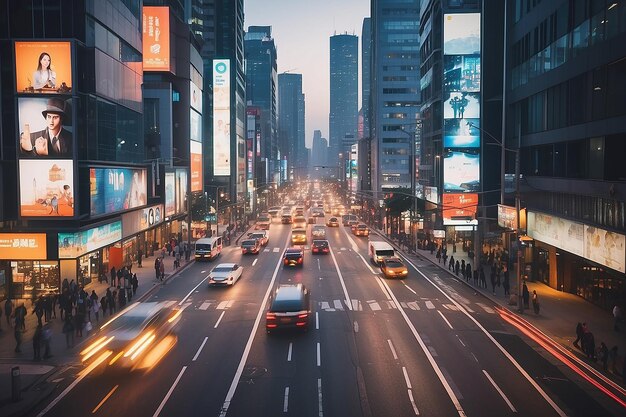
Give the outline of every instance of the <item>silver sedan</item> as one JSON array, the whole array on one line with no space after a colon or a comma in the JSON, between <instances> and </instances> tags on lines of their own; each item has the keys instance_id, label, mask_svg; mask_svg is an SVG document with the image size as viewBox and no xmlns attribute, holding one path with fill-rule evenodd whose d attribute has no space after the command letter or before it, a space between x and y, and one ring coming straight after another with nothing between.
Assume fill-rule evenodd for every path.
<instances>
[{"instance_id":1,"label":"silver sedan","mask_svg":"<svg viewBox=\"0 0 626 417\"><path fill-rule=\"evenodd\" d=\"M209 285L213 286L224 285L228 285L232 286L238 281L241 276L243 271L243 267L237 264L233 263L222 263L215 266L209 275Z\"/></svg>"}]
</instances>

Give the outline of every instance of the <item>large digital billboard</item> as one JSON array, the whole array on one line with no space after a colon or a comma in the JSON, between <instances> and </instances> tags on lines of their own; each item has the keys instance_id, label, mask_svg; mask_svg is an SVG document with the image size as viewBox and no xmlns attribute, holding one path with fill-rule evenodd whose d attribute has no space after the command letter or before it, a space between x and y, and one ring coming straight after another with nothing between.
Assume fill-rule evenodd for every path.
<instances>
[{"instance_id":1,"label":"large digital billboard","mask_svg":"<svg viewBox=\"0 0 626 417\"><path fill-rule=\"evenodd\" d=\"M480 189L480 158L478 150L467 150L463 151L446 151L444 155L444 192L462 193L467 192L478 192Z\"/></svg>"},{"instance_id":2,"label":"large digital billboard","mask_svg":"<svg viewBox=\"0 0 626 417\"><path fill-rule=\"evenodd\" d=\"M479 55L444 55L444 88L448 91L456 91L479 92L481 84L481 68Z\"/></svg>"},{"instance_id":3,"label":"large digital billboard","mask_svg":"<svg viewBox=\"0 0 626 417\"><path fill-rule=\"evenodd\" d=\"M444 14L444 55L464 55L469 54L476 55L480 54L480 31L481 23L480 13L465 13L461 14Z\"/></svg>"},{"instance_id":4,"label":"large digital billboard","mask_svg":"<svg viewBox=\"0 0 626 417\"><path fill-rule=\"evenodd\" d=\"M73 138L73 130L71 126L71 99L66 100L58 96L46 98L18 98L18 105L19 131L18 144L20 158L72 158L74 145Z\"/></svg>"},{"instance_id":5,"label":"large digital billboard","mask_svg":"<svg viewBox=\"0 0 626 417\"><path fill-rule=\"evenodd\" d=\"M214 175L219 176L229 176L231 171L230 164L230 77L230 59L213 59L213 135L214 163Z\"/></svg>"},{"instance_id":6,"label":"large digital billboard","mask_svg":"<svg viewBox=\"0 0 626 417\"><path fill-rule=\"evenodd\" d=\"M170 36L169 13L169 7L163 6L143 6L143 67L144 71L170 71Z\"/></svg>"},{"instance_id":7,"label":"large digital billboard","mask_svg":"<svg viewBox=\"0 0 626 417\"><path fill-rule=\"evenodd\" d=\"M443 194L442 198L443 202L443 217L444 225L474 225L478 224L478 220L476 218L476 214L478 202L478 194Z\"/></svg>"},{"instance_id":8,"label":"large digital billboard","mask_svg":"<svg viewBox=\"0 0 626 417\"><path fill-rule=\"evenodd\" d=\"M202 106L203 102L202 97L202 90L194 82L190 82L190 104L191 108L195 109L200 113L202 113Z\"/></svg>"},{"instance_id":9,"label":"large digital billboard","mask_svg":"<svg viewBox=\"0 0 626 417\"><path fill-rule=\"evenodd\" d=\"M480 148L480 133L479 129L480 125L480 119L476 118L477 119L444 119L444 148Z\"/></svg>"},{"instance_id":10,"label":"large digital billboard","mask_svg":"<svg viewBox=\"0 0 626 417\"><path fill-rule=\"evenodd\" d=\"M74 217L74 185L73 160L19 160L20 184L20 213L22 217Z\"/></svg>"},{"instance_id":11,"label":"large digital billboard","mask_svg":"<svg viewBox=\"0 0 626 417\"><path fill-rule=\"evenodd\" d=\"M173 216L176 212L176 206L175 195L176 191L175 178L175 172L165 172L165 216Z\"/></svg>"},{"instance_id":12,"label":"large digital billboard","mask_svg":"<svg viewBox=\"0 0 626 417\"><path fill-rule=\"evenodd\" d=\"M135 235L135 234L148 229L161 223L164 219L163 212L163 204L157 205L127 213L122 214L122 237L125 238Z\"/></svg>"},{"instance_id":13,"label":"large digital billboard","mask_svg":"<svg viewBox=\"0 0 626 417\"><path fill-rule=\"evenodd\" d=\"M182 213L186 211L186 204L188 185L188 180L187 171L184 169L176 169L175 173L176 178L175 209L176 213Z\"/></svg>"},{"instance_id":14,"label":"large digital billboard","mask_svg":"<svg viewBox=\"0 0 626 417\"><path fill-rule=\"evenodd\" d=\"M90 168L90 202L91 206L90 211L92 215L108 214L124 210L140 207L147 204L147 174L146 169L122 168Z\"/></svg>"},{"instance_id":15,"label":"large digital billboard","mask_svg":"<svg viewBox=\"0 0 626 417\"><path fill-rule=\"evenodd\" d=\"M457 119L480 118L480 97L479 93L467 92L450 92L446 94L444 92L444 119Z\"/></svg>"},{"instance_id":16,"label":"large digital billboard","mask_svg":"<svg viewBox=\"0 0 626 417\"><path fill-rule=\"evenodd\" d=\"M9 260L47 260L46 233L0 233L0 259Z\"/></svg>"},{"instance_id":17,"label":"large digital billboard","mask_svg":"<svg viewBox=\"0 0 626 417\"><path fill-rule=\"evenodd\" d=\"M29 41L27 42L15 42L15 60L16 92L21 93L35 93L70 94L72 89L72 72L71 43L66 41Z\"/></svg>"},{"instance_id":18,"label":"large digital billboard","mask_svg":"<svg viewBox=\"0 0 626 417\"><path fill-rule=\"evenodd\" d=\"M122 221L118 221L104 225L99 226L83 231L71 233L58 233L58 251L59 258L69 259L76 258L105 246L110 245L122 239Z\"/></svg>"},{"instance_id":19,"label":"large digital billboard","mask_svg":"<svg viewBox=\"0 0 626 417\"><path fill-rule=\"evenodd\" d=\"M203 176L202 153L202 144L194 141L190 141L191 163L191 192L196 192L203 191Z\"/></svg>"},{"instance_id":20,"label":"large digital billboard","mask_svg":"<svg viewBox=\"0 0 626 417\"><path fill-rule=\"evenodd\" d=\"M202 118L201 114L193 110L190 110L190 139L194 141L201 142L203 141L202 134Z\"/></svg>"}]
</instances>

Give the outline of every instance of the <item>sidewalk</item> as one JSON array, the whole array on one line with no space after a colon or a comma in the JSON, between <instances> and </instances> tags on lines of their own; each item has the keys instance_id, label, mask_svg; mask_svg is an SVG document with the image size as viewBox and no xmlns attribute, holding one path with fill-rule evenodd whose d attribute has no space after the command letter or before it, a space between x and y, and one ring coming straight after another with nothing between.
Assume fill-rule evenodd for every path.
<instances>
[{"instance_id":1,"label":"sidewalk","mask_svg":"<svg viewBox=\"0 0 626 417\"><path fill-rule=\"evenodd\" d=\"M542 283L526 281L530 294L536 289L540 303L540 314L536 315L533 311L531 302L530 309L525 309L523 314L518 313L518 308L516 304L509 304L510 297L505 297L503 286L496 287L496 295L492 294L490 279L491 266L484 264L483 268L486 276L487 288L474 285L473 277L466 282L460 271L458 277L459 281L496 303L521 317L539 329L555 341L582 359L587 360L582 352L573 346L576 335L575 330L578 322L586 322L594 336L597 349L603 341L607 346L609 350L614 346L618 347L617 371L621 373L622 369L622 362L626 355L626 324L622 323L619 333L613 330L613 316L611 311L607 311L573 294L558 291ZM439 263L436 257L436 249L431 256L429 250L417 249L417 254L410 254L406 251L402 252L410 259L415 260L419 258L427 260L450 274L455 275L443 262ZM457 245L457 252L453 253L452 244L447 244L448 262L451 255L455 260L473 263L466 254ZM624 378L610 372L610 363L608 372L603 372L601 362L587 362L600 371L625 387ZM510 273L510 294L517 294L517 279L514 268ZM377 230L381 236L385 236L382 230ZM393 243L399 247L397 241L389 239Z\"/></svg>"},{"instance_id":2,"label":"sidewalk","mask_svg":"<svg viewBox=\"0 0 626 417\"><path fill-rule=\"evenodd\" d=\"M46 390L37 387L37 382L45 375L53 373L59 367L77 359L76 355L95 332L88 334L83 331L84 337L75 337L75 344L73 348L66 348L65 336L62 332L62 324L58 304L56 308L56 318L52 318L49 322L52 330L51 350L52 358L38 362L33 361L34 354L33 350L32 339L37 323L36 315L32 314L33 308L30 300L14 300L15 305L23 302L28 312L26 319L26 330L23 334L21 353L16 353L14 349L16 345L13 328L8 327L4 313L1 319L0 344L0 415L19 415L35 405L32 401L41 401L41 395L32 395L27 391L34 390L44 394ZM139 268L134 263L132 272L137 274L138 284L137 293L127 305L148 298L155 289L161 286L161 282L156 280L154 263L157 252L155 256L144 258L142 263L143 267ZM11 402L11 369L15 366L19 366L22 374L22 401L16 404ZM165 273L165 281L182 270L193 261L193 252L189 262L181 258L181 266L174 271L174 257L166 255L164 259ZM110 283L93 281L84 288L89 295L94 289L100 300L105 293ZM99 326L92 312L91 320L95 330ZM104 319L100 311L99 323L103 324L110 316ZM15 409L17 405L17 411L8 411Z\"/></svg>"}]
</instances>

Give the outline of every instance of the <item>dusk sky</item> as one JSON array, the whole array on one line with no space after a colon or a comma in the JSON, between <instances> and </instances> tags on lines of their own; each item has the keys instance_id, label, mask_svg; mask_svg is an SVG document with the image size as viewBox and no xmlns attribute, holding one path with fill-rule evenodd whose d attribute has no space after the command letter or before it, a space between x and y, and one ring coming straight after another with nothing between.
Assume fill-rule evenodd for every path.
<instances>
[{"instance_id":1,"label":"dusk sky","mask_svg":"<svg viewBox=\"0 0 626 417\"><path fill-rule=\"evenodd\" d=\"M321 130L323 137L328 138L329 86L329 53L330 35L347 32L359 36L359 104L361 99L360 89L361 81L361 55L360 51L362 22L364 18L370 16L370 0L245 0L245 30L250 26L272 25L272 34L277 46L278 74L286 71L303 74L303 90L306 102L306 146L310 148L314 130Z\"/></svg>"}]
</instances>

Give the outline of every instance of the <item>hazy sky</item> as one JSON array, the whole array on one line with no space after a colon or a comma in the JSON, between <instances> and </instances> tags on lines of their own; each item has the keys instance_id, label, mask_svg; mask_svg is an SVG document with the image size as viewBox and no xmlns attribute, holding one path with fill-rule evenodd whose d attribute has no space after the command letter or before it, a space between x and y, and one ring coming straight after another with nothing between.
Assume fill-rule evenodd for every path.
<instances>
[{"instance_id":1,"label":"hazy sky","mask_svg":"<svg viewBox=\"0 0 626 417\"><path fill-rule=\"evenodd\" d=\"M321 130L323 137L328 138L329 88L329 54L330 36L346 32L359 36L359 104L361 99L360 89L361 83L361 55L360 51L362 23L364 18L370 16L370 0L245 0L245 30L250 26L272 25L272 34L277 47L278 69L279 74L286 71L303 74L303 90L306 102L306 146L310 148L314 130Z\"/></svg>"}]
</instances>

